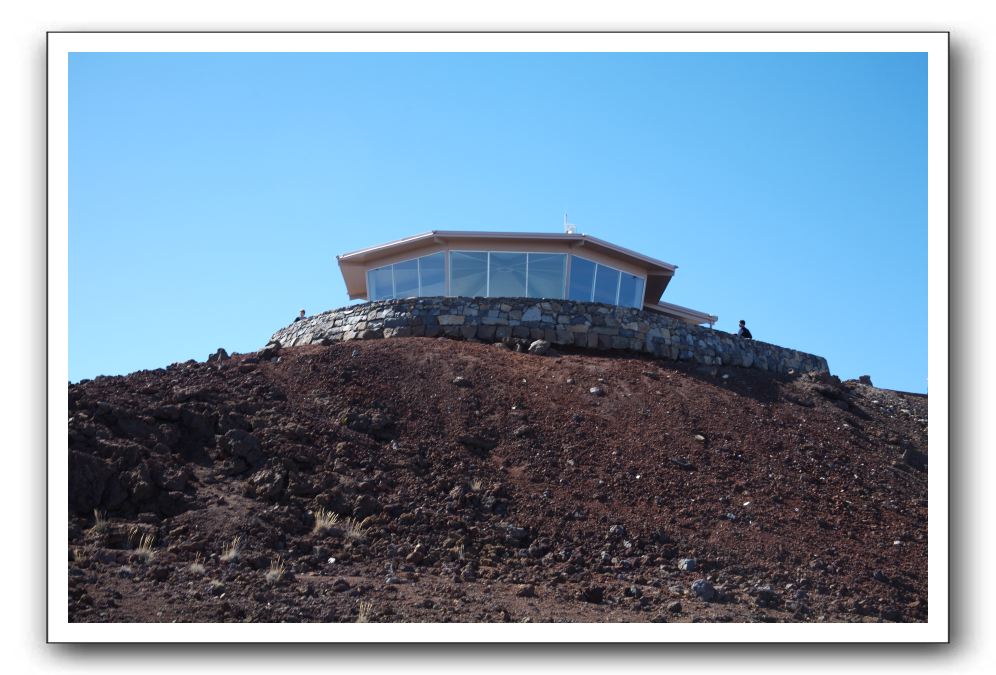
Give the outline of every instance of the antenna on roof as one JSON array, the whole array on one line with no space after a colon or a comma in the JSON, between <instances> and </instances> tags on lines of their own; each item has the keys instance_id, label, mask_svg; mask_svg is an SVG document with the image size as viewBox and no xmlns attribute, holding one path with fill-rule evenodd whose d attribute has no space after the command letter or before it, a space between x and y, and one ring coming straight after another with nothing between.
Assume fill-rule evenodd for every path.
<instances>
[{"instance_id":1,"label":"antenna on roof","mask_svg":"<svg viewBox=\"0 0 996 675\"><path fill-rule=\"evenodd\" d=\"M574 234L576 230L576 225L569 223L567 213L565 210L564 217L564 234Z\"/></svg>"}]
</instances>

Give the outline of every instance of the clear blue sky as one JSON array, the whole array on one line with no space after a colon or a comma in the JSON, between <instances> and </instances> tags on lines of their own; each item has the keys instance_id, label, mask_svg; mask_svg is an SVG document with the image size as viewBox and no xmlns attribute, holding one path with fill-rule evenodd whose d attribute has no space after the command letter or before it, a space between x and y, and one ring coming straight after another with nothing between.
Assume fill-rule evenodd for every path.
<instances>
[{"instance_id":1,"label":"clear blue sky","mask_svg":"<svg viewBox=\"0 0 996 675\"><path fill-rule=\"evenodd\" d=\"M560 232L565 208L580 230L680 266L663 299L719 315L718 329L732 331L743 317L758 339L823 355L843 379L869 373L877 386L920 392L927 390L927 59L921 54L76 54L70 58L70 205L69 334L70 380L161 367L215 351L254 351L304 307L312 314L349 303L334 255L432 229Z\"/></svg>"}]
</instances>

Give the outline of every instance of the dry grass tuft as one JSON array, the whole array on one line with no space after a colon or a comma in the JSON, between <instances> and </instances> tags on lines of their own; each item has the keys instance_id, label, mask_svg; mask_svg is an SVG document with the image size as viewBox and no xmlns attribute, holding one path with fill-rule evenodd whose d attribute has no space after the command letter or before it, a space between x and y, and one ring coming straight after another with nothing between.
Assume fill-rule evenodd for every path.
<instances>
[{"instance_id":1,"label":"dry grass tuft","mask_svg":"<svg viewBox=\"0 0 996 675\"><path fill-rule=\"evenodd\" d=\"M481 492L484 485L482 480L478 479L474 479L469 485L471 492Z\"/></svg>"},{"instance_id":2,"label":"dry grass tuft","mask_svg":"<svg viewBox=\"0 0 996 675\"><path fill-rule=\"evenodd\" d=\"M155 553L153 549L154 539L154 535L150 533L146 534L140 534L138 529L136 528L131 531L131 539L138 542L131 555L145 563L149 563L154 557Z\"/></svg>"},{"instance_id":3,"label":"dry grass tuft","mask_svg":"<svg viewBox=\"0 0 996 675\"><path fill-rule=\"evenodd\" d=\"M347 540L362 540L365 536L362 524L355 519L350 517L345 519L343 522L344 535Z\"/></svg>"},{"instance_id":4,"label":"dry grass tuft","mask_svg":"<svg viewBox=\"0 0 996 675\"><path fill-rule=\"evenodd\" d=\"M238 559L242 548L242 536L235 536L230 543L222 547L222 552L220 558L223 562L232 562Z\"/></svg>"},{"instance_id":5,"label":"dry grass tuft","mask_svg":"<svg viewBox=\"0 0 996 675\"><path fill-rule=\"evenodd\" d=\"M369 601L360 601L358 608L358 612L356 620L356 623L368 623L372 615L373 603Z\"/></svg>"},{"instance_id":6,"label":"dry grass tuft","mask_svg":"<svg viewBox=\"0 0 996 675\"><path fill-rule=\"evenodd\" d=\"M336 525L339 521L339 514L325 509L318 509L315 513L315 524L312 532L316 534L321 534Z\"/></svg>"},{"instance_id":7,"label":"dry grass tuft","mask_svg":"<svg viewBox=\"0 0 996 675\"><path fill-rule=\"evenodd\" d=\"M108 524L105 512L94 509L94 523L90 530L92 533L99 534L107 530Z\"/></svg>"},{"instance_id":8,"label":"dry grass tuft","mask_svg":"<svg viewBox=\"0 0 996 675\"><path fill-rule=\"evenodd\" d=\"M81 547L72 548L73 560L80 563L89 561L93 559L96 553L96 548L91 544L87 544Z\"/></svg>"},{"instance_id":9,"label":"dry grass tuft","mask_svg":"<svg viewBox=\"0 0 996 675\"><path fill-rule=\"evenodd\" d=\"M265 576L267 582L271 584L279 582L284 576L286 570L285 565L281 557L279 556L272 562Z\"/></svg>"},{"instance_id":10,"label":"dry grass tuft","mask_svg":"<svg viewBox=\"0 0 996 675\"><path fill-rule=\"evenodd\" d=\"M190 572L194 574L203 575L206 571L205 567L202 562L202 555L199 553L197 553L194 560L188 568Z\"/></svg>"}]
</instances>

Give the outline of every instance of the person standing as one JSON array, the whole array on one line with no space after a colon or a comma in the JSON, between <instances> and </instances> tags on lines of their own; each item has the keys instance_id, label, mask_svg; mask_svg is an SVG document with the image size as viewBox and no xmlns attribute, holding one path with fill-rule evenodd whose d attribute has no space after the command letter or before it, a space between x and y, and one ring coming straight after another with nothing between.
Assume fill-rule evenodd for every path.
<instances>
[{"instance_id":1,"label":"person standing","mask_svg":"<svg viewBox=\"0 0 996 675\"><path fill-rule=\"evenodd\" d=\"M294 319L294 322L302 321L306 319L306 314L305 309L301 309L300 312L299 316Z\"/></svg>"},{"instance_id":2,"label":"person standing","mask_svg":"<svg viewBox=\"0 0 996 675\"><path fill-rule=\"evenodd\" d=\"M750 331L745 324L745 320L741 319L739 322L739 329L737 335L743 338L748 339L752 339L752 335Z\"/></svg>"}]
</instances>

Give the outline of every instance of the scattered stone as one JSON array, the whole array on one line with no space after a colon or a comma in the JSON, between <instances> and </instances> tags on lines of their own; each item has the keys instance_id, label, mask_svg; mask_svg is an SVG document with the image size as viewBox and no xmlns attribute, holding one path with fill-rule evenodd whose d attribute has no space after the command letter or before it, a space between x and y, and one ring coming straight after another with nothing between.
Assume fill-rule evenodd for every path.
<instances>
[{"instance_id":1,"label":"scattered stone","mask_svg":"<svg viewBox=\"0 0 996 675\"><path fill-rule=\"evenodd\" d=\"M466 388L472 386L469 380L462 376L457 376L452 380L452 384L457 386Z\"/></svg>"},{"instance_id":2,"label":"scattered stone","mask_svg":"<svg viewBox=\"0 0 996 675\"><path fill-rule=\"evenodd\" d=\"M705 436L701 434L695 434L694 437L695 440L701 443L703 443L707 440Z\"/></svg>"},{"instance_id":3,"label":"scattered stone","mask_svg":"<svg viewBox=\"0 0 996 675\"><path fill-rule=\"evenodd\" d=\"M421 543L418 543L415 547L406 557L407 562L415 564L419 564L423 562L425 558L425 549Z\"/></svg>"},{"instance_id":4,"label":"scattered stone","mask_svg":"<svg viewBox=\"0 0 996 675\"><path fill-rule=\"evenodd\" d=\"M770 586L756 587L753 592L757 606L763 608L773 607L777 605L778 601L778 595Z\"/></svg>"},{"instance_id":5,"label":"scattered stone","mask_svg":"<svg viewBox=\"0 0 996 675\"><path fill-rule=\"evenodd\" d=\"M516 594L517 597L532 598L537 598L535 588L533 584L527 584L519 588Z\"/></svg>"},{"instance_id":6,"label":"scattered stone","mask_svg":"<svg viewBox=\"0 0 996 675\"><path fill-rule=\"evenodd\" d=\"M859 383L870 386L873 386L871 378L869 375L860 375L859 378Z\"/></svg>"},{"instance_id":7,"label":"scattered stone","mask_svg":"<svg viewBox=\"0 0 996 675\"><path fill-rule=\"evenodd\" d=\"M340 578L336 578L333 582L331 586L332 590L336 592L343 592L349 590L351 587L349 583L344 579Z\"/></svg>"},{"instance_id":8,"label":"scattered stone","mask_svg":"<svg viewBox=\"0 0 996 675\"><path fill-rule=\"evenodd\" d=\"M696 559L692 558L679 559L678 568L682 570L691 572L696 570L697 564Z\"/></svg>"},{"instance_id":9,"label":"scattered stone","mask_svg":"<svg viewBox=\"0 0 996 675\"><path fill-rule=\"evenodd\" d=\"M668 611L675 614L678 614L682 612L682 606L679 601L675 601L670 603L667 607Z\"/></svg>"},{"instance_id":10,"label":"scattered stone","mask_svg":"<svg viewBox=\"0 0 996 675\"><path fill-rule=\"evenodd\" d=\"M524 546L528 543L529 538L527 529L511 525L506 527L506 543L510 545L519 547Z\"/></svg>"},{"instance_id":11,"label":"scattered stone","mask_svg":"<svg viewBox=\"0 0 996 675\"><path fill-rule=\"evenodd\" d=\"M712 584L707 579L698 579L691 584L691 590L693 594L705 601L708 602L712 601L716 596L716 591Z\"/></svg>"},{"instance_id":12,"label":"scattered stone","mask_svg":"<svg viewBox=\"0 0 996 675\"><path fill-rule=\"evenodd\" d=\"M589 393L595 396L599 397L604 396L604 389L598 386L594 386L589 389Z\"/></svg>"}]
</instances>

